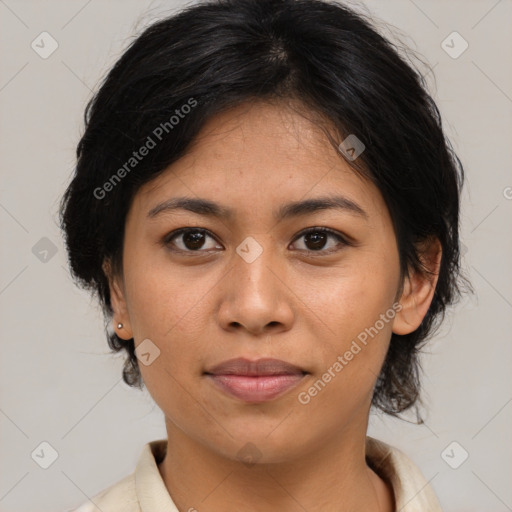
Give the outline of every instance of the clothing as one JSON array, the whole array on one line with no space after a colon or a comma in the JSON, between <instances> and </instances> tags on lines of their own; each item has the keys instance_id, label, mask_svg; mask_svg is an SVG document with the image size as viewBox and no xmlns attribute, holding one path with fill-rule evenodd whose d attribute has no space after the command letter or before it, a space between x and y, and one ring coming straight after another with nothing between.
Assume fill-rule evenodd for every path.
<instances>
[{"instance_id":1,"label":"clothing","mask_svg":"<svg viewBox=\"0 0 512 512\"><path fill-rule=\"evenodd\" d=\"M94 496L91 500L72 512L178 512L161 476L157 465L165 456L167 440L163 439L150 442L145 445L133 473ZM431 487L411 460L401 451L371 437L366 437L366 458L373 470L390 483L394 491L397 511L404 512L442 512L438 501Z\"/></svg>"}]
</instances>

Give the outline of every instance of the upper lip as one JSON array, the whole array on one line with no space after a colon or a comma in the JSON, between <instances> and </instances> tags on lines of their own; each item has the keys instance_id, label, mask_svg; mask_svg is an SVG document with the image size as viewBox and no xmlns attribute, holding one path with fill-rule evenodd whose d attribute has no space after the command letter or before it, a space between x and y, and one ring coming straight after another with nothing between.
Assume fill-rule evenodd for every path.
<instances>
[{"instance_id":1,"label":"upper lip","mask_svg":"<svg viewBox=\"0 0 512 512\"><path fill-rule=\"evenodd\" d=\"M235 358L223 362L213 367L205 372L206 374L221 375L267 376L272 375L284 375L305 374L306 372L300 368L287 362L281 360L269 358L264 358L252 361L245 358Z\"/></svg>"}]
</instances>

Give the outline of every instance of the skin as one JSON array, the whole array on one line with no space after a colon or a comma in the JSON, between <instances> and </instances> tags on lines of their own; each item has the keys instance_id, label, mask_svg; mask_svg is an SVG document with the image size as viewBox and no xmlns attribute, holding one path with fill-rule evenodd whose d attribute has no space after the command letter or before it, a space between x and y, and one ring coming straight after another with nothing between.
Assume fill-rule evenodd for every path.
<instances>
[{"instance_id":1,"label":"skin","mask_svg":"<svg viewBox=\"0 0 512 512\"><path fill-rule=\"evenodd\" d=\"M356 175L317 126L295 111L279 103L252 102L218 114L207 122L186 155L137 192L126 219L122 275L109 275L116 333L124 339L134 338L136 346L148 338L159 348L160 354L149 366L139 364L147 389L165 415L168 443L167 455L159 465L161 476L179 510L237 511L394 511L394 497L390 486L365 464L365 440L373 388L382 366L392 332L403 335L416 329L428 310L437 280L414 273L401 284L398 251L391 218L378 188ZM285 360L309 372L296 388L269 402L250 404L224 394L203 375L206 369L233 357L259 358L270 357ZM399 301L402 308L322 390L305 405L298 401L299 392L307 391L350 347L353 340ZM272 212L282 204L333 194L343 195L362 207L366 217L347 210L325 209L277 222ZM154 207L176 196L208 198L234 210L232 219L219 219L183 210L167 211L148 217ZM180 235L170 242L168 234L182 227L207 229L211 232L197 250ZM317 246L298 232L324 226L353 241L350 246L330 236ZM235 250L250 235L264 251L249 264ZM441 253L437 241L426 246L424 262L437 274ZM257 447L259 458L250 466L241 461L238 452L249 442Z\"/></svg>"}]
</instances>

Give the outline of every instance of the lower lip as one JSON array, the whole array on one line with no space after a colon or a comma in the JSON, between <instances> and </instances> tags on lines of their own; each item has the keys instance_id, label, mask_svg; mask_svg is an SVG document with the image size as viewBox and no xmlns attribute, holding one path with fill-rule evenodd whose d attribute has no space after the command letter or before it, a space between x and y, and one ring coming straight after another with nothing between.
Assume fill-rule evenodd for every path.
<instances>
[{"instance_id":1,"label":"lower lip","mask_svg":"<svg viewBox=\"0 0 512 512\"><path fill-rule=\"evenodd\" d=\"M213 382L223 391L243 401L253 403L269 401L283 394L297 385L303 378L305 374L286 374L284 375L254 376L230 375L208 375Z\"/></svg>"}]
</instances>

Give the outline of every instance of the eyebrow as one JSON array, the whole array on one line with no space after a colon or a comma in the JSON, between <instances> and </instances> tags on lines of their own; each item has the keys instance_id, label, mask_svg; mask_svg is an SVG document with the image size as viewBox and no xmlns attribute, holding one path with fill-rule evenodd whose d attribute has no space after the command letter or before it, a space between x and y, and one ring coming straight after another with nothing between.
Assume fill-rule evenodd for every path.
<instances>
[{"instance_id":1,"label":"eyebrow","mask_svg":"<svg viewBox=\"0 0 512 512\"><path fill-rule=\"evenodd\" d=\"M280 206L274 213L274 217L278 220L283 220L289 218L316 212L321 210L332 209L344 211L367 219L368 215L359 205L347 197L339 196L327 196L293 202ZM192 212L201 215L229 220L233 218L235 213L234 210L207 199L202 198L176 197L160 203L151 209L148 213L148 218L153 218L162 213L167 212L171 212L180 209Z\"/></svg>"}]
</instances>

